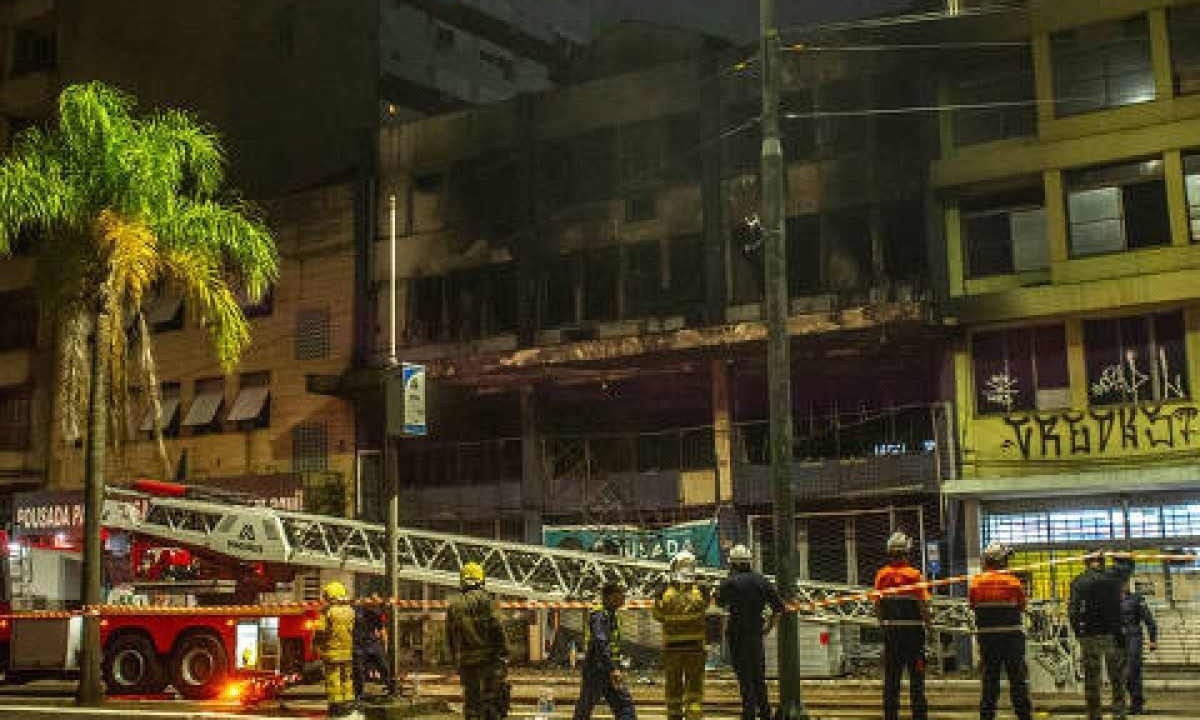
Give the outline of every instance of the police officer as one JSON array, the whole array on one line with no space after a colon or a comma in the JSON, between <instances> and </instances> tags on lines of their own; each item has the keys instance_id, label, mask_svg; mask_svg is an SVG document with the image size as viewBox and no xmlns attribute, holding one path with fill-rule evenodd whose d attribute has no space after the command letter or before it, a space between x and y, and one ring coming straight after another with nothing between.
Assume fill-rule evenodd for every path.
<instances>
[{"instance_id":1,"label":"police officer","mask_svg":"<svg viewBox=\"0 0 1200 720\"><path fill-rule=\"evenodd\" d=\"M609 581L601 589L601 604L592 607L588 613L585 631L585 651L580 692L574 709L573 720L589 720L596 704L602 699L607 702L615 720L636 720L636 710L619 665L621 658L621 627L618 612L625 602L625 587L618 581Z\"/></svg>"},{"instance_id":2,"label":"police officer","mask_svg":"<svg viewBox=\"0 0 1200 720\"><path fill-rule=\"evenodd\" d=\"M1122 625L1126 643L1128 674L1127 688L1130 696L1130 714L1142 714L1144 710L1143 669L1143 642L1148 639L1149 650L1157 649L1157 625L1143 595L1138 591L1130 591L1127 584L1123 586L1121 609ZM1143 624L1148 637L1143 637Z\"/></svg>"},{"instance_id":3,"label":"police officer","mask_svg":"<svg viewBox=\"0 0 1200 720\"><path fill-rule=\"evenodd\" d=\"M969 603L975 614L977 633L983 664L980 710L980 720L995 720L1001 673L1007 674L1012 708L1018 720L1031 720L1032 713L1028 684L1028 672L1025 656L1025 637L1022 624L1022 614L1026 606L1025 588L1017 577L1006 571L1011 550L998 543L991 543L983 551L984 571L972 578L968 596Z\"/></svg>"},{"instance_id":4,"label":"police officer","mask_svg":"<svg viewBox=\"0 0 1200 720\"><path fill-rule=\"evenodd\" d=\"M1121 586L1127 581L1130 567L1126 562L1117 561L1115 568L1106 569L1104 551L1094 549L1085 556L1086 570L1072 580L1068 612L1069 621L1080 644L1084 674L1085 696L1088 720L1101 720L1101 689L1104 667L1107 666L1111 684L1113 717L1123 720L1126 716L1126 697L1125 686L1127 658L1121 618Z\"/></svg>"},{"instance_id":5,"label":"police officer","mask_svg":"<svg viewBox=\"0 0 1200 720\"><path fill-rule=\"evenodd\" d=\"M705 664L706 614L709 598L695 583L696 557L685 549L671 559L669 584L656 595L652 611L653 617L662 624L664 654L663 658L667 716L668 720L699 720L702 714Z\"/></svg>"},{"instance_id":6,"label":"police officer","mask_svg":"<svg viewBox=\"0 0 1200 720\"><path fill-rule=\"evenodd\" d=\"M335 580L326 584L322 592L324 605L316 630L316 638L324 669L328 708L328 717L333 718L358 718L362 716L355 711L353 685L351 673L355 612L348 602L346 587L340 582Z\"/></svg>"},{"instance_id":7,"label":"police officer","mask_svg":"<svg viewBox=\"0 0 1200 720\"><path fill-rule=\"evenodd\" d=\"M765 660L763 637L771 631L784 607L779 591L766 578L751 569L751 552L741 544L733 546L729 553L730 574L718 588L716 602L729 613L726 637L731 659L738 681L742 702L742 719L749 720L770 720L771 714L765 675ZM772 612L764 624L764 610L769 607Z\"/></svg>"},{"instance_id":8,"label":"police officer","mask_svg":"<svg viewBox=\"0 0 1200 720\"><path fill-rule=\"evenodd\" d=\"M468 720L498 720L507 716L508 711L506 670L508 655L503 627L497 615L493 597L484 589L485 577L483 567L471 561L460 568L460 582L461 594L451 600L447 609L447 636L450 655L457 667L464 694L464 717Z\"/></svg>"},{"instance_id":9,"label":"police officer","mask_svg":"<svg viewBox=\"0 0 1200 720\"><path fill-rule=\"evenodd\" d=\"M875 597L876 609L884 635L883 661L884 665L883 704L883 720L897 720L899 716L899 697L902 674L907 671L909 677L910 704L913 720L927 720L927 703L925 693L925 651L926 632L930 619L928 607L929 591L925 586L911 587L924 582L923 574L909 563L908 556L912 547L912 540L904 532L895 532L887 540L886 551L890 561L876 573L874 588L881 593Z\"/></svg>"},{"instance_id":10,"label":"police officer","mask_svg":"<svg viewBox=\"0 0 1200 720\"><path fill-rule=\"evenodd\" d=\"M377 595L373 595L368 603L361 604L355 607L353 662L353 676L355 697L360 700L363 696L367 675L373 669L379 673L381 681L385 686L387 696L395 695L395 680L387 662L383 640L385 617L381 599Z\"/></svg>"}]
</instances>

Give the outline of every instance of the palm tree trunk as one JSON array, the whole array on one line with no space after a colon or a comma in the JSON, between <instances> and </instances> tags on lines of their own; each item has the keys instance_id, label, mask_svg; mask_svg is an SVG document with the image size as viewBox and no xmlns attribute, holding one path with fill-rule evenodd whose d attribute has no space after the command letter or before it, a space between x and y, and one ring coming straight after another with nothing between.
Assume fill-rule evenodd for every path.
<instances>
[{"instance_id":1,"label":"palm tree trunk","mask_svg":"<svg viewBox=\"0 0 1200 720\"><path fill-rule=\"evenodd\" d=\"M156 366L151 346L150 335L144 312L138 310L137 315L139 326L139 343L140 361L146 376L146 384L151 407L153 433L156 444L156 449L163 471L162 480L170 482L173 478L173 471L165 445L163 433L161 401L161 390L157 375Z\"/></svg>"},{"instance_id":2,"label":"palm tree trunk","mask_svg":"<svg viewBox=\"0 0 1200 720\"><path fill-rule=\"evenodd\" d=\"M108 364L107 351L109 347L109 316L102 312L96 314L91 351L91 380L85 457L84 560L81 597L85 610L99 606L102 600L102 554L101 519L104 503L104 485L107 418L106 387ZM101 673L100 617L86 611L83 618L83 640L81 644L80 673L77 700L80 705L97 705L103 703L103 689Z\"/></svg>"}]
</instances>

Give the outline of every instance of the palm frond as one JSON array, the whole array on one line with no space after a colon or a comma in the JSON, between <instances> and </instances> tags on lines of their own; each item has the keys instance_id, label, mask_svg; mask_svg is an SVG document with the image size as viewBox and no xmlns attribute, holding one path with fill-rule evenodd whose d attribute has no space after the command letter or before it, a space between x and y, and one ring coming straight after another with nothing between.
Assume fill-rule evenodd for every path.
<instances>
[{"instance_id":1,"label":"palm frond","mask_svg":"<svg viewBox=\"0 0 1200 720\"><path fill-rule=\"evenodd\" d=\"M153 229L167 251L185 251L191 253L201 253L218 258L224 272L237 280L252 301L258 301L278 278L278 254L269 230L253 208L247 205L228 207L212 201L183 202L173 215L159 218Z\"/></svg>"},{"instance_id":2,"label":"palm frond","mask_svg":"<svg viewBox=\"0 0 1200 720\"><path fill-rule=\"evenodd\" d=\"M162 174L176 179L176 191L184 195L202 199L211 198L220 188L225 176L225 160L219 137L193 116L177 110L170 110L142 121L140 134L144 143L151 151L151 156L157 160Z\"/></svg>"},{"instance_id":3,"label":"palm frond","mask_svg":"<svg viewBox=\"0 0 1200 720\"><path fill-rule=\"evenodd\" d=\"M165 279L171 284L183 290L189 304L202 315L219 362L225 372L231 372L250 341L249 325L237 300L225 281L220 264L208 253L171 248L161 255Z\"/></svg>"}]
</instances>

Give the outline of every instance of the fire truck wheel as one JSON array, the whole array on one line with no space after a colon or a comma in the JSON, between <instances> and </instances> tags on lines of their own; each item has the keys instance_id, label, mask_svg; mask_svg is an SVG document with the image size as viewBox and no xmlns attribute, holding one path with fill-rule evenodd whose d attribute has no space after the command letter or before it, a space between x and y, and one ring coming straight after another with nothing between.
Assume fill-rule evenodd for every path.
<instances>
[{"instance_id":1,"label":"fire truck wheel","mask_svg":"<svg viewBox=\"0 0 1200 720\"><path fill-rule=\"evenodd\" d=\"M162 663L150 640L140 635L126 634L117 637L110 642L104 655L103 664L104 680L110 694L144 694L161 692L166 685Z\"/></svg>"},{"instance_id":2,"label":"fire truck wheel","mask_svg":"<svg viewBox=\"0 0 1200 720\"><path fill-rule=\"evenodd\" d=\"M206 634L190 636L179 646L172 660L173 684L179 693L189 699L209 699L218 696L225 683L228 672L228 661L225 649L216 637Z\"/></svg>"}]
</instances>

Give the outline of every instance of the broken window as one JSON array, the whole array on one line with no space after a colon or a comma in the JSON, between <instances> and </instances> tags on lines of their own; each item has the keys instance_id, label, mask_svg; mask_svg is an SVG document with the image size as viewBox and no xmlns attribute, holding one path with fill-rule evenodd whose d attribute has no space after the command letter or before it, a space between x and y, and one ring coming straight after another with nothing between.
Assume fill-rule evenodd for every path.
<instances>
[{"instance_id":1,"label":"broken window","mask_svg":"<svg viewBox=\"0 0 1200 720\"><path fill-rule=\"evenodd\" d=\"M590 250L586 253L583 277L584 305L584 319L591 322L616 320L618 315L619 247L614 245Z\"/></svg>"},{"instance_id":2,"label":"broken window","mask_svg":"<svg viewBox=\"0 0 1200 720\"><path fill-rule=\"evenodd\" d=\"M627 318L641 317L658 313L661 288L661 249L658 241L653 241L625 246L627 269L624 285L625 297L624 313Z\"/></svg>"},{"instance_id":3,"label":"broken window","mask_svg":"<svg viewBox=\"0 0 1200 720\"><path fill-rule=\"evenodd\" d=\"M680 469L680 437L674 433L642 434L638 436L637 450L638 454L638 472L660 472Z\"/></svg>"},{"instance_id":4,"label":"broken window","mask_svg":"<svg viewBox=\"0 0 1200 720\"><path fill-rule=\"evenodd\" d=\"M964 198L960 204L962 234L966 249L968 274L971 278L1044 269L1049 265L1045 220L1044 192L1040 182L1035 185L1000 193Z\"/></svg>"},{"instance_id":5,"label":"broken window","mask_svg":"<svg viewBox=\"0 0 1200 720\"><path fill-rule=\"evenodd\" d=\"M699 115L695 112L670 116L667 120L666 158L663 170L663 179L682 180L693 180L699 178L702 160L702 154L698 149L702 142Z\"/></svg>"},{"instance_id":6,"label":"broken window","mask_svg":"<svg viewBox=\"0 0 1200 720\"><path fill-rule=\"evenodd\" d=\"M731 229L731 242L730 255L732 262L732 302L736 305L762 302L764 297L765 281L764 269L765 255L760 224L755 223L740 223Z\"/></svg>"},{"instance_id":7,"label":"broken window","mask_svg":"<svg viewBox=\"0 0 1200 720\"><path fill-rule=\"evenodd\" d=\"M826 271L827 289L835 291L845 291L867 287L873 275L873 245L870 220L870 209L864 206L837 212L828 219L825 227L830 235L821 239L828 250Z\"/></svg>"},{"instance_id":8,"label":"broken window","mask_svg":"<svg viewBox=\"0 0 1200 720\"><path fill-rule=\"evenodd\" d=\"M448 327L451 341L466 341L478 338L481 334L481 328L484 282L484 275L482 270L478 268L454 271L447 276L445 286L448 315Z\"/></svg>"},{"instance_id":9,"label":"broken window","mask_svg":"<svg viewBox=\"0 0 1200 720\"><path fill-rule=\"evenodd\" d=\"M1167 244L1171 241L1162 159L1154 159L1135 163L1082 170L1068 176L1068 207L1071 253L1075 257L1107 253Z\"/></svg>"},{"instance_id":10,"label":"broken window","mask_svg":"<svg viewBox=\"0 0 1200 720\"><path fill-rule=\"evenodd\" d=\"M1009 138L1030 136L1036 133L1036 108L1034 104L1034 76L1031 50L1027 45L1005 53L1002 58L956 58L957 69L951 90L952 104L959 106L989 106L985 107L965 107L954 111L954 143L960 147Z\"/></svg>"},{"instance_id":11,"label":"broken window","mask_svg":"<svg viewBox=\"0 0 1200 720\"><path fill-rule=\"evenodd\" d=\"M761 160L761 134L756 120L760 117L762 108L760 99L753 98L723 106L721 114L721 169L723 178L748 173L757 173Z\"/></svg>"},{"instance_id":12,"label":"broken window","mask_svg":"<svg viewBox=\"0 0 1200 720\"><path fill-rule=\"evenodd\" d=\"M30 288L0 293L0 307L4 308L4 314L0 318L0 351L32 348L36 341L38 318L38 307L35 294Z\"/></svg>"},{"instance_id":13,"label":"broken window","mask_svg":"<svg viewBox=\"0 0 1200 720\"><path fill-rule=\"evenodd\" d=\"M971 339L977 413L1054 409L1068 406L1070 401L1066 351L1065 328L1060 324L975 333Z\"/></svg>"},{"instance_id":14,"label":"broken window","mask_svg":"<svg viewBox=\"0 0 1200 720\"><path fill-rule=\"evenodd\" d=\"M1084 341L1089 397L1092 404L1111 404L1184 399L1188 397L1184 323L1181 311L1167 313L1084 321Z\"/></svg>"},{"instance_id":15,"label":"broken window","mask_svg":"<svg viewBox=\"0 0 1200 720\"><path fill-rule=\"evenodd\" d=\"M488 269L487 326L486 330L489 336L514 331L517 327L518 305L519 301L516 263L507 263L491 265Z\"/></svg>"},{"instance_id":16,"label":"broken window","mask_svg":"<svg viewBox=\"0 0 1200 720\"><path fill-rule=\"evenodd\" d=\"M1174 88L1177 95L1191 94L1200 91L1200 6L1193 5L1182 7L1168 8L1168 21Z\"/></svg>"},{"instance_id":17,"label":"broken window","mask_svg":"<svg viewBox=\"0 0 1200 720\"><path fill-rule=\"evenodd\" d=\"M783 128L783 149L786 161L793 162L808 160L812 157L816 141L815 132L816 121L811 116L813 109L813 98L811 90L801 89L783 93L780 109L784 115ZM786 117L789 115L796 115L796 117Z\"/></svg>"},{"instance_id":18,"label":"broken window","mask_svg":"<svg viewBox=\"0 0 1200 720\"><path fill-rule=\"evenodd\" d=\"M541 304L541 318L544 327L556 327L575 324L578 320L576 310L576 270L578 254L555 255L547 259L543 266Z\"/></svg>"},{"instance_id":19,"label":"broken window","mask_svg":"<svg viewBox=\"0 0 1200 720\"><path fill-rule=\"evenodd\" d=\"M1140 15L1121 21L1096 23L1052 33L1051 40L1056 114L1061 117L1155 100L1155 88L1151 58L1147 16Z\"/></svg>"},{"instance_id":20,"label":"broken window","mask_svg":"<svg viewBox=\"0 0 1200 720\"><path fill-rule=\"evenodd\" d=\"M620 127L619 132L619 147L621 180L624 188L635 188L654 183L658 180L665 161L664 152L666 148L666 122L661 118Z\"/></svg>"},{"instance_id":21,"label":"broken window","mask_svg":"<svg viewBox=\"0 0 1200 720\"><path fill-rule=\"evenodd\" d=\"M821 289L820 264L820 224L819 217L814 215L787 218L786 225L788 266L787 275L790 297L801 297L819 293Z\"/></svg>"},{"instance_id":22,"label":"broken window","mask_svg":"<svg viewBox=\"0 0 1200 720\"><path fill-rule=\"evenodd\" d=\"M865 113L870 107L865 94L864 79L859 77L851 77L830 83L819 88L815 95L814 106L817 113L829 113L816 121L817 149L826 157L862 148L866 142L868 131L868 117Z\"/></svg>"},{"instance_id":23,"label":"broken window","mask_svg":"<svg viewBox=\"0 0 1200 720\"><path fill-rule=\"evenodd\" d=\"M195 391L192 402L182 423L183 427L190 427L193 435L200 435L218 433L222 428L222 411L224 404L224 378L217 377L197 380L195 384Z\"/></svg>"},{"instance_id":24,"label":"broken window","mask_svg":"<svg viewBox=\"0 0 1200 720\"><path fill-rule=\"evenodd\" d=\"M686 314L689 309L696 308L704 303L704 281L705 269L702 238L698 236L678 236L669 239L669 293L671 306Z\"/></svg>"},{"instance_id":25,"label":"broken window","mask_svg":"<svg viewBox=\"0 0 1200 720\"><path fill-rule=\"evenodd\" d=\"M582 202L611 197L615 183L616 169L614 159L614 134L612 130L600 130L575 138L571 144L572 157L571 176L574 182L571 188L573 192L572 201Z\"/></svg>"},{"instance_id":26,"label":"broken window","mask_svg":"<svg viewBox=\"0 0 1200 720\"><path fill-rule=\"evenodd\" d=\"M445 278L441 276L426 276L410 280L411 292L411 309L409 315L408 331L410 338L416 341L435 342L442 339L444 327L443 296Z\"/></svg>"},{"instance_id":27,"label":"broken window","mask_svg":"<svg viewBox=\"0 0 1200 720\"><path fill-rule=\"evenodd\" d=\"M0 387L0 450L21 451L28 449L30 444L31 400L31 390L28 385Z\"/></svg>"}]
</instances>

